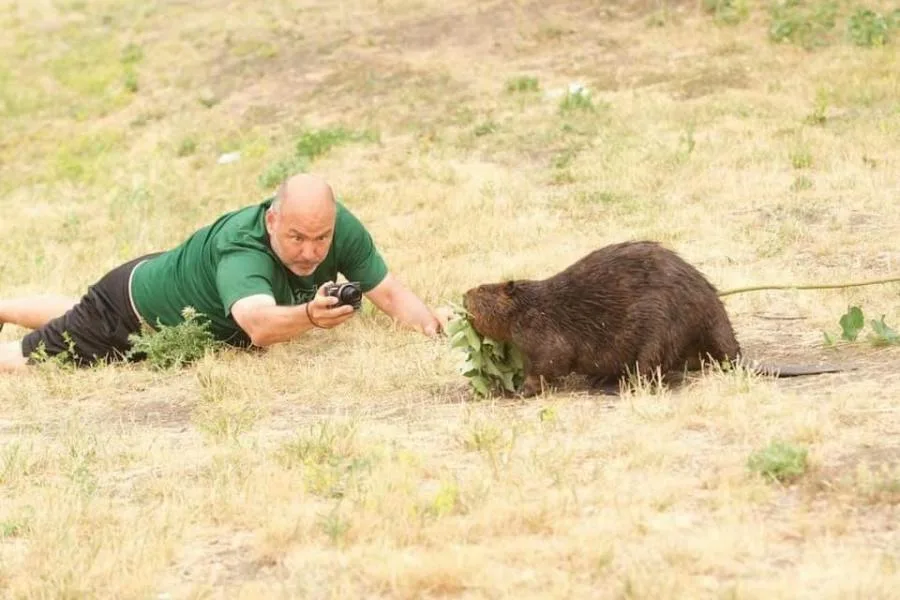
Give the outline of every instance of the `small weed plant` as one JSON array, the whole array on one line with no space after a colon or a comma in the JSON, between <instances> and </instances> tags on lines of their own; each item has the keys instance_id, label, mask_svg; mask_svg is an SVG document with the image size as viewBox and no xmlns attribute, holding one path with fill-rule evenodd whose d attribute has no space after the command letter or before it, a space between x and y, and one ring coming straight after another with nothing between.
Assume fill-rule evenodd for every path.
<instances>
[{"instance_id":1,"label":"small weed plant","mask_svg":"<svg viewBox=\"0 0 900 600\"><path fill-rule=\"evenodd\" d=\"M478 333L474 328L467 312L459 307L455 307L454 317L448 324L447 330L452 348L462 349L465 354L465 360L461 369L462 375L468 379L472 388L478 396L486 397L499 390L514 392L519 388L524 380L524 365L521 351L512 344L497 341Z\"/></svg>"},{"instance_id":2,"label":"small weed plant","mask_svg":"<svg viewBox=\"0 0 900 600\"><path fill-rule=\"evenodd\" d=\"M341 127L330 129L314 130L305 132L299 137L295 145L296 156L307 158L310 162L325 154L334 147L347 143L365 141L374 142L379 139L377 132L369 131L357 132Z\"/></svg>"},{"instance_id":3,"label":"small weed plant","mask_svg":"<svg viewBox=\"0 0 900 600\"><path fill-rule=\"evenodd\" d=\"M378 131L355 131L342 127L315 130L304 131L295 142L293 155L279 160L267 167L258 177L258 183L261 188L266 189L271 188L279 184L290 175L299 172L306 172L313 161L329 152L332 148L354 142L377 142L380 138Z\"/></svg>"},{"instance_id":4,"label":"small weed plant","mask_svg":"<svg viewBox=\"0 0 900 600\"><path fill-rule=\"evenodd\" d=\"M839 322L841 329L839 339L850 343L859 341L859 336L865 328L866 320L862 309L857 306L850 306L845 314L840 317ZM900 345L900 334L885 322L885 317L883 313L879 319L869 319L868 323L871 329L867 334L866 339L874 346ZM823 334L826 345L835 346L839 338L831 333L824 330Z\"/></svg>"},{"instance_id":5,"label":"small weed plant","mask_svg":"<svg viewBox=\"0 0 900 600\"><path fill-rule=\"evenodd\" d=\"M892 31L900 27L900 8L884 16L868 8L860 7L848 18L847 31L848 37L855 45L865 47L877 47L887 44L891 35Z\"/></svg>"},{"instance_id":6,"label":"small weed plant","mask_svg":"<svg viewBox=\"0 0 900 600\"><path fill-rule=\"evenodd\" d=\"M771 6L771 24L769 30L769 38L776 43L792 43L807 49L812 49L827 45L832 31L836 28L837 10L837 3L832 0L816 2L802 2L798 0L784 0Z\"/></svg>"},{"instance_id":7,"label":"small weed plant","mask_svg":"<svg viewBox=\"0 0 900 600\"><path fill-rule=\"evenodd\" d=\"M39 342L36 348L31 354L29 358L39 365L48 365L57 368L73 368L75 361L79 358L75 351L75 343L68 331L63 331L62 336L67 349L52 356L48 354L46 347L43 341Z\"/></svg>"},{"instance_id":8,"label":"small weed plant","mask_svg":"<svg viewBox=\"0 0 900 600\"><path fill-rule=\"evenodd\" d=\"M506 90L508 93L527 92L537 92L540 88L538 79L536 77L523 75L509 79L506 83Z\"/></svg>"},{"instance_id":9,"label":"small weed plant","mask_svg":"<svg viewBox=\"0 0 900 600\"><path fill-rule=\"evenodd\" d=\"M178 368L191 364L209 352L218 348L222 344L216 341L208 328L210 324L193 307L186 307L182 312L185 321L174 326L157 325L156 331L146 329L139 334L133 334L128 338L133 344L127 355L130 359L139 356L145 357L152 368L159 370Z\"/></svg>"},{"instance_id":10,"label":"small weed plant","mask_svg":"<svg viewBox=\"0 0 900 600\"><path fill-rule=\"evenodd\" d=\"M595 108L590 96L589 92L581 88L572 90L568 90L560 101L559 110L563 114L575 111L580 111L593 112Z\"/></svg>"},{"instance_id":11,"label":"small weed plant","mask_svg":"<svg viewBox=\"0 0 900 600\"><path fill-rule=\"evenodd\" d=\"M747 19L749 13L749 9L746 0L702 0L702 8L704 12L712 16L716 23L727 25L735 25Z\"/></svg>"},{"instance_id":12,"label":"small weed plant","mask_svg":"<svg viewBox=\"0 0 900 600\"><path fill-rule=\"evenodd\" d=\"M791 482L804 474L807 468L807 459L808 451L804 448L788 443L775 440L765 447L753 453L748 459L747 467L750 471L772 480L784 483Z\"/></svg>"}]
</instances>

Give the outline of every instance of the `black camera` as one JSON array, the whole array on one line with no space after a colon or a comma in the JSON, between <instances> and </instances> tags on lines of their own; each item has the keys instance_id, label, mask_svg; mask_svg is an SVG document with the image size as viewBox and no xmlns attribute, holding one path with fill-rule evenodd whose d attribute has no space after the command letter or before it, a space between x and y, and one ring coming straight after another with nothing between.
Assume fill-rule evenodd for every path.
<instances>
[{"instance_id":1,"label":"black camera","mask_svg":"<svg viewBox=\"0 0 900 600\"><path fill-rule=\"evenodd\" d=\"M341 283L334 283L327 286L323 289L324 295L338 298L338 302L331 307L335 308L344 305L352 305L355 311L360 308L362 300L362 294L358 282L345 282Z\"/></svg>"}]
</instances>

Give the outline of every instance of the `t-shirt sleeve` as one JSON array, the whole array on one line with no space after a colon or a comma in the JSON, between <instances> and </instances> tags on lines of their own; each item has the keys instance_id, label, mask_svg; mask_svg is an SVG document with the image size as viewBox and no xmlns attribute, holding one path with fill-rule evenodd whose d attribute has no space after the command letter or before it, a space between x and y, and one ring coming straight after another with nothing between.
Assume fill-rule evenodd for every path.
<instances>
[{"instance_id":1,"label":"t-shirt sleeve","mask_svg":"<svg viewBox=\"0 0 900 600\"><path fill-rule=\"evenodd\" d=\"M237 301L250 295L265 294L275 297L273 289L274 263L271 257L262 252L248 249L237 249L226 252L221 258L218 264L216 274L216 285L226 316L230 314L231 307Z\"/></svg>"},{"instance_id":2,"label":"t-shirt sleeve","mask_svg":"<svg viewBox=\"0 0 900 600\"><path fill-rule=\"evenodd\" d=\"M346 229L342 236L340 256L338 270L350 281L356 281L360 283L361 292L368 292L381 283L388 273L388 267L383 257L377 248L372 237L360 221L348 210L344 216Z\"/></svg>"}]
</instances>

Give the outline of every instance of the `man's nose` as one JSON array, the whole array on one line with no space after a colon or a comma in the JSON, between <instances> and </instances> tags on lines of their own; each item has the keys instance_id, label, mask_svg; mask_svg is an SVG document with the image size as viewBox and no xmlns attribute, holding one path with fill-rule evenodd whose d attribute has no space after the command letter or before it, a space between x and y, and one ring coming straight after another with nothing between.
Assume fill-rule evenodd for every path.
<instances>
[{"instance_id":1,"label":"man's nose","mask_svg":"<svg viewBox=\"0 0 900 600\"><path fill-rule=\"evenodd\" d=\"M318 249L315 245L309 245L302 247L301 254L304 261L310 262L317 261L320 257Z\"/></svg>"}]
</instances>

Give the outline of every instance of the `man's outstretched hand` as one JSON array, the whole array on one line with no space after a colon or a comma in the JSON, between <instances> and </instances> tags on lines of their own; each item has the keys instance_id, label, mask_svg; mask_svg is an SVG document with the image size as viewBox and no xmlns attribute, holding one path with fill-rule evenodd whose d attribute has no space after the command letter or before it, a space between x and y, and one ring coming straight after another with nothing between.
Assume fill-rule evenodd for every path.
<instances>
[{"instance_id":1,"label":"man's outstretched hand","mask_svg":"<svg viewBox=\"0 0 900 600\"><path fill-rule=\"evenodd\" d=\"M451 307L443 306L430 311L437 321L437 323L433 326L426 329L425 333L431 336L435 336L439 334L444 334L448 323L454 315L454 311Z\"/></svg>"}]
</instances>

